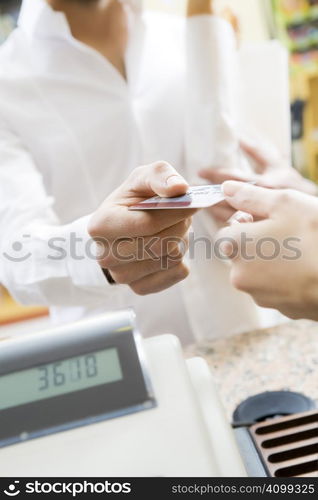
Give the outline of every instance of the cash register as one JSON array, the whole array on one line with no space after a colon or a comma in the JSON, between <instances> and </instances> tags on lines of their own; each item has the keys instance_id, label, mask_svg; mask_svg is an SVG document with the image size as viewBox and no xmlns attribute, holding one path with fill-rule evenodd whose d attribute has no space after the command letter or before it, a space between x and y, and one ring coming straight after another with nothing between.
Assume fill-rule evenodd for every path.
<instances>
[{"instance_id":1,"label":"cash register","mask_svg":"<svg viewBox=\"0 0 318 500\"><path fill-rule=\"evenodd\" d=\"M285 477L311 475L317 473L317 432L318 412L314 411L273 419L273 415L286 414L286 400L292 401L297 413L299 402L305 402L301 395L282 393L265 393L243 402L234 414L235 431L225 417L211 373L205 361L200 358L185 360L178 339L170 334L145 340L139 335L134 313L129 310L101 316L47 331L0 342L0 477L227 477L266 476ZM244 423L254 414L254 424ZM268 415L265 422L260 419L260 415Z\"/></svg>"}]
</instances>

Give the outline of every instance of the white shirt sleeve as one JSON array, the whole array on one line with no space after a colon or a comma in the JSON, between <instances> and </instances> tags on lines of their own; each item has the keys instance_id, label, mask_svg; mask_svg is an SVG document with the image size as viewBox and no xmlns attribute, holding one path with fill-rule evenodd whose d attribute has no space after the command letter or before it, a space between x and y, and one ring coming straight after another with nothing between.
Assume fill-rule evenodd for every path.
<instances>
[{"instance_id":1,"label":"white shirt sleeve","mask_svg":"<svg viewBox=\"0 0 318 500\"><path fill-rule=\"evenodd\" d=\"M40 304L52 306L79 306L97 302L111 293L111 288L94 257L94 245L87 231L89 215L66 225L61 225L52 207L54 200L47 195L42 178L30 154L23 146L17 136L1 124L0 129L0 226L1 230L0 247L0 279L17 301L26 304Z\"/></svg>"},{"instance_id":2,"label":"white shirt sleeve","mask_svg":"<svg viewBox=\"0 0 318 500\"><path fill-rule=\"evenodd\" d=\"M221 18L210 15L202 15L189 18L187 22L187 99L186 122L186 151L188 174L192 181L199 181L196 176L197 170L201 168L224 167L233 168L236 164L239 146L237 130L237 116L238 104L237 100L238 88L238 60L235 34L229 23Z\"/></svg>"}]
</instances>

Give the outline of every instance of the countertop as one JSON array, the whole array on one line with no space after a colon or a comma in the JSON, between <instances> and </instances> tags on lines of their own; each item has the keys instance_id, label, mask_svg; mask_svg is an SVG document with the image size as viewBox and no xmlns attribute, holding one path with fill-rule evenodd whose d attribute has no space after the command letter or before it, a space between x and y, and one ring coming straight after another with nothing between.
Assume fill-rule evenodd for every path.
<instances>
[{"instance_id":1,"label":"countertop","mask_svg":"<svg viewBox=\"0 0 318 500\"><path fill-rule=\"evenodd\" d=\"M302 393L314 399L318 403L318 323L306 321L293 321L270 329L251 332L235 337L210 341L190 346L185 349L185 357L200 356L206 359L214 375L218 389L229 419L232 419L232 414L237 405L248 397L265 391L288 390Z\"/></svg>"},{"instance_id":2,"label":"countertop","mask_svg":"<svg viewBox=\"0 0 318 500\"><path fill-rule=\"evenodd\" d=\"M49 312L47 308L42 307L38 306L24 306L17 304L14 300L4 288L0 284L0 328L9 325L26 322L34 319L48 317Z\"/></svg>"}]
</instances>

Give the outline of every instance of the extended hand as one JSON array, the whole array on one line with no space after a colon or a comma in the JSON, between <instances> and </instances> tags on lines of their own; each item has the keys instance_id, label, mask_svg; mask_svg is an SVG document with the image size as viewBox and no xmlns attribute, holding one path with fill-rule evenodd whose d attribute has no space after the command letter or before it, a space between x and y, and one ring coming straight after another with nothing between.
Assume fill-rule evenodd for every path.
<instances>
[{"instance_id":1,"label":"extended hand","mask_svg":"<svg viewBox=\"0 0 318 500\"><path fill-rule=\"evenodd\" d=\"M172 286L188 276L188 267L182 262L188 246L188 232L191 225L191 217L196 211L186 210L130 211L129 207L147 198L157 195L171 197L185 194L189 187L187 183L170 164L161 162L146 166L140 167L133 171L124 184L108 197L92 217L88 229L90 234L98 244L99 265L109 272L116 283L129 285L134 292L140 295L144 295L161 291Z\"/></svg>"},{"instance_id":2,"label":"extended hand","mask_svg":"<svg viewBox=\"0 0 318 500\"><path fill-rule=\"evenodd\" d=\"M202 169L199 173L200 177L213 184L221 184L226 181L233 180L243 182L255 182L258 186L267 187L273 189L294 189L312 195L317 195L317 186L312 182L303 177L293 168L289 166L273 163L272 159L262 152L255 148L242 142L241 147L246 154L253 162L255 166L255 172L248 173L242 172L238 169L230 170L222 167ZM224 224L235 211L227 204L220 204L209 210L214 219L220 224Z\"/></svg>"},{"instance_id":3,"label":"extended hand","mask_svg":"<svg viewBox=\"0 0 318 500\"><path fill-rule=\"evenodd\" d=\"M317 258L318 236L318 199L302 193L291 190L272 190L236 182L226 182L223 187L227 202L236 210L243 210L262 220L253 223L233 225L220 231L218 238L224 239L221 245L223 253L232 260L231 279L234 286L240 290L249 293L259 305L280 310L284 314L294 319L305 318L318 320L318 267Z\"/></svg>"}]
</instances>

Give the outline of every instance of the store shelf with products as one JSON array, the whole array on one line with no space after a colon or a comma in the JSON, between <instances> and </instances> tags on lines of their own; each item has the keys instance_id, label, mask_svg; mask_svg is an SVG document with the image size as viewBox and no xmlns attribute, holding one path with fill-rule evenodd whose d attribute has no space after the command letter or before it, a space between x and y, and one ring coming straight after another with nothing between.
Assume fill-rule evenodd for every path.
<instances>
[{"instance_id":1,"label":"store shelf with products","mask_svg":"<svg viewBox=\"0 0 318 500\"><path fill-rule=\"evenodd\" d=\"M272 0L273 10L276 23L278 36L288 48L290 52L291 84L291 94L293 125L294 159L295 166L313 180L318 181L318 111L317 107L318 97L318 0Z\"/></svg>"},{"instance_id":2,"label":"store shelf with products","mask_svg":"<svg viewBox=\"0 0 318 500\"><path fill-rule=\"evenodd\" d=\"M21 0L0 0L0 44L4 42L16 25L19 10L21 4Z\"/></svg>"}]
</instances>

